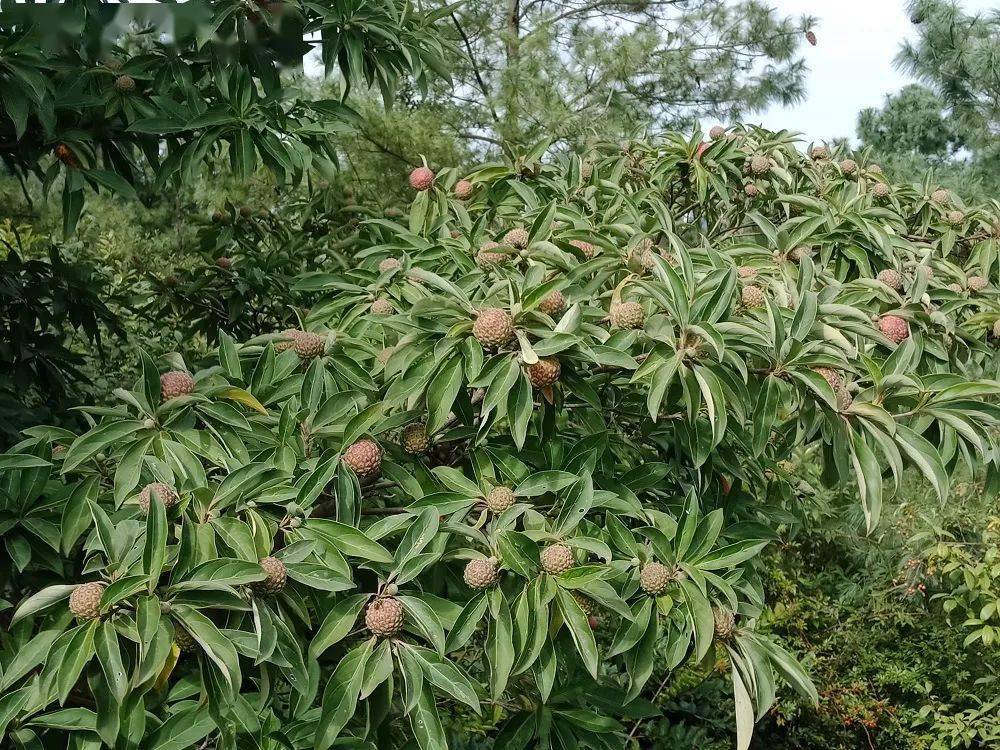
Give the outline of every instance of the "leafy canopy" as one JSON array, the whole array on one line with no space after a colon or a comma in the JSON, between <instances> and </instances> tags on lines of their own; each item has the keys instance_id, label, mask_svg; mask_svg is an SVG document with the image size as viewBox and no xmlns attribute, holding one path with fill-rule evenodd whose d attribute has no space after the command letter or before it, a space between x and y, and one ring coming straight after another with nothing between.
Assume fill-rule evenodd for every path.
<instances>
[{"instance_id":1,"label":"leafy canopy","mask_svg":"<svg viewBox=\"0 0 1000 750\"><path fill-rule=\"evenodd\" d=\"M730 668L740 749L785 682L814 701L817 691L792 655L756 626L764 604L757 559L807 486L790 474L789 457L815 455L827 484L853 486L871 529L907 466L914 466L944 499L953 466L964 461L998 486L998 205L968 206L946 191L888 183L877 165L818 150L806 157L788 134L731 127L708 142L681 136L600 144L585 155L546 156L545 144L471 172L417 170L408 217L370 220L351 267L301 276L298 287L321 296L297 329L239 341L222 333L216 357L192 374L176 357L165 375L144 355L142 378L110 407L88 408L93 427L80 435L40 425L0 461L4 507L5 589L19 600L3 649L2 720L17 742L63 746L73 738L157 748L209 744L326 749L334 745L446 747L449 731L472 711L505 749L548 744L619 747L651 708L652 670L726 661Z\"/></svg>"}]
</instances>

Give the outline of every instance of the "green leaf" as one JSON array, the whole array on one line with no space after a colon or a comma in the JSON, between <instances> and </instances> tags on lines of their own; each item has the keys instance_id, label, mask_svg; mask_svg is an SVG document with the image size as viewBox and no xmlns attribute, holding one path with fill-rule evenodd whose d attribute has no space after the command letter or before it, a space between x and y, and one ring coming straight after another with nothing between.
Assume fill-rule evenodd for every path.
<instances>
[{"instance_id":1,"label":"green leaf","mask_svg":"<svg viewBox=\"0 0 1000 750\"><path fill-rule=\"evenodd\" d=\"M315 750L325 750L332 746L346 724L354 715L364 678L366 665L373 649L374 639L369 639L358 645L342 659L330 678L323 695L320 719L316 731L314 746Z\"/></svg>"},{"instance_id":2,"label":"green leaf","mask_svg":"<svg viewBox=\"0 0 1000 750\"><path fill-rule=\"evenodd\" d=\"M463 671L450 661L432 650L416 646L404 646L411 649L419 662L427 680L437 688L447 693L457 700L469 706L477 713L481 713L479 700L471 680Z\"/></svg>"},{"instance_id":3,"label":"green leaf","mask_svg":"<svg viewBox=\"0 0 1000 750\"><path fill-rule=\"evenodd\" d=\"M560 588L557 592L557 598L561 614L568 628L573 641L587 671L596 679L599 662L596 640L589 624L588 617L574 597L568 592Z\"/></svg>"},{"instance_id":4,"label":"green leaf","mask_svg":"<svg viewBox=\"0 0 1000 750\"><path fill-rule=\"evenodd\" d=\"M147 573L149 581L149 593L152 594L156 587L163 569L166 556L167 526L165 505L154 489L150 494L150 501L146 521L145 543L143 553L143 569Z\"/></svg>"},{"instance_id":5,"label":"green leaf","mask_svg":"<svg viewBox=\"0 0 1000 750\"><path fill-rule=\"evenodd\" d=\"M369 598L368 594L357 594L340 600L327 614L309 646L309 655L311 659L317 659L329 648L342 640L351 632Z\"/></svg>"},{"instance_id":6,"label":"green leaf","mask_svg":"<svg viewBox=\"0 0 1000 750\"><path fill-rule=\"evenodd\" d=\"M345 555L358 558L377 563L393 563L393 556L381 545L371 539L358 529L349 525L327 519L309 519L307 526L309 530L323 538Z\"/></svg>"},{"instance_id":7,"label":"green leaf","mask_svg":"<svg viewBox=\"0 0 1000 750\"><path fill-rule=\"evenodd\" d=\"M68 598L77 585L74 584L60 584L47 587L29 597L16 610L11 621L11 627L21 619Z\"/></svg>"}]
</instances>

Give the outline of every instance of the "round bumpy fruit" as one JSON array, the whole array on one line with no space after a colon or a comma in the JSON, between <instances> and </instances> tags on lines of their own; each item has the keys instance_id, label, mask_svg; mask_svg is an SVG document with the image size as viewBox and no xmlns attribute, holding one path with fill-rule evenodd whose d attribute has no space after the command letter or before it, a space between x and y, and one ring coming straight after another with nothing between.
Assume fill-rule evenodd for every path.
<instances>
[{"instance_id":1,"label":"round bumpy fruit","mask_svg":"<svg viewBox=\"0 0 1000 750\"><path fill-rule=\"evenodd\" d=\"M717 140L721 138L726 134L726 130L722 125L717 125L710 128L709 135L713 140Z\"/></svg>"},{"instance_id":2,"label":"round bumpy fruit","mask_svg":"<svg viewBox=\"0 0 1000 750\"><path fill-rule=\"evenodd\" d=\"M880 318L878 322L880 331L889 339L898 345L909 337L909 329L907 321L898 316L892 315L887 315Z\"/></svg>"},{"instance_id":3,"label":"round bumpy fruit","mask_svg":"<svg viewBox=\"0 0 1000 750\"><path fill-rule=\"evenodd\" d=\"M198 648L198 643L183 627L175 622L174 625L174 642L177 646L180 654L190 654L196 652Z\"/></svg>"},{"instance_id":4,"label":"round bumpy fruit","mask_svg":"<svg viewBox=\"0 0 1000 750\"><path fill-rule=\"evenodd\" d=\"M598 605L596 601L590 597L583 594L577 591L573 591L572 594L573 598L587 617L592 617L596 615L598 611Z\"/></svg>"},{"instance_id":5,"label":"round bumpy fruit","mask_svg":"<svg viewBox=\"0 0 1000 750\"><path fill-rule=\"evenodd\" d=\"M402 446L405 452L412 455L419 455L424 453L428 448L430 443L425 423L413 423L405 427L402 434Z\"/></svg>"},{"instance_id":6,"label":"round bumpy fruit","mask_svg":"<svg viewBox=\"0 0 1000 750\"><path fill-rule=\"evenodd\" d=\"M557 358L541 358L539 361L529 366L528 371L529 380L534 387L541 388L550 386L557 382L561 373L561 365Z\"/></svg>"},{"instance_id":7,"label":"round bumpy fruit","mask_svg":"<svg viewBox=\"0 0 1000 750\"><path fill-rule=\"evenodd\" d=\"M992 332L994 340L1000 341L1000 319L998 319L994 322Z\"/></svg>"},{"instance_id":8,"label":"round bumpy fruit","mask_svg":"<svg viewBox=\"0 0 1000 750\"><path fill-rule=\"evenodd\" d=\"M425 191L431 188L434 182L435 176L433 171L426 167L419 167L411 171L409 178L409 184L414 190L421 191Z\"/></svg>"},{"instance_id":9,"label":"round bumpy fruit","mask_svg":"<svg viewBox=\"0 0 1000 750\"><path fill-rule=\"evenodd\" d=\"M527 247L529 238L528 232L523 228L518 227L508 231L503 238L504 243L512 246L518 249L524 249Z\"/></svg>"},{"instance_id":10,"label":"round bumpy fruit","mask_svg":"<svg viewBox=\"0 0 1000 750\"><path fill-rule=\"evenodd\" d=\"M464 571L464 581L471 588L478 590L489 588L495 585L499 579L499 572L497 568L497 562L496 558L488 558L486 559L480 559L470 560L467 564Z\"/></svg>"},{"instance_id":11,"label":"round bumpy fruit","mask_svg":"<svg viewBox=\"0 0 1000 750\"><path fill-rule=\"evenodd\" d=\"M757 155L752 158L750 166L751 172L755 175L762 175L769 171L771 167L770 159L766 156L762 155Z\"/></svg>"},{"instance_id":12,"label":"round bumpy fruit","mask_svg":"<svg viewBox=\"0 0 1000 750\"><path fill-rule=\"evenodd\" d=\"M841 387L836 389L836 393L838 408L841 412L846 410L853 404L853 395L845 388Z\"/></svg>"},{"instance_id":13,"label":"round bumpy fruit","mask_svg":"<svg viewBox=\"0 0 1000 750\"><path fill-rule=\"evenodd\" d=\"M71 593L69 599L69 608L72 614L81 620L91 620L100 616L100 605L105 585L99 582L90 582L77 585Z\"/></svg>"},{"instance_id":14,"label":"round bumpy fruit","mask_svg":"<svg viewBox=\"0 0 1000 750\"><path fill-rule=\"evenodd\" d=\"M884 269L878 273L876 278L881 282L898 292L903 290L903 280L900 274L893 269Z\"/></svg>"},{"instance_id":15,"label":"round bumpy fruit","mask_svg":"<svg viewBox=\"0 0 1000 750\"><path fill-rule=\"evenodd\" d=\"M507 510L512 507L515 501L515 495L510 487L500 485L493 488L484 499L485 504L488 509L495 514L499 514Z\"/></svg>"},{"instance_id":16,"label":"round bumpy fruit","mask_svg":"<svg viewBox=\"0 0 1000 750\"><path fill-rule=\"evenodd\" d=\"M723 641L729 640L735 634L736 628L736 622L735 615L728 609L721 607L713 608L714 630L715 636L719 639Z\"/></svg>"},{"instance_id":17,"label":"round bumpy fruit","mask_svg":"<svg viewBox=\"0 0 1000 750\"><path fill-rule=\"evenodd\" d=\"M565 572L574 566L574 559L572 551L568 546L561 544L555 544L547 547L541 552L540 559L543 570L547 573L554 575L558 575Z\"/></svg>"},{"instance_id":18,"label":"round bumpy fruit","mask_svg":"<svg viewBox=\"0 0 1000 750\"><path fill-rule=\"evenodd\" d=\"M989 284L988 279L982 276L974 275L976 276L969 276L967 280L967 285L970 291L974 293L980 293L986 290Z\"/></svg>"},{"instance_id":19,"label":"round bumpy fruit","mask_svg":"<svg viewBox=\"0 0 1000 750\"><path fill-rule=\"evenodd\" d=\"M759 273L757 269L751 266L744 265L737 268L739 278L746 279L755 278Z\"/></svg>"},{"instance_id":20,"label":"round bumpy fruit","mask_svg":"<svg viewBox=\"0 0 1000 750\"><path fill-rule=\"evenodd\" d=\"M300 359L306 360L310 360L320 356L324 353L326 340L325 336L314 332L304 331L299 331L293 340L293 346Z\"/></svg>"},{"instance_id":21,"label":"round bumpy fruit","mask_svg":"<svg viewBox=\"0 0 1000 750\"><path fill-rule=\"evenodd\" d=\"M964 290L963 286L956 282L954 282L947 285L947 288L951 291L957 294L961 294Z\"/></svg>"},{"instance_id":22,"label":"round bumpy fruit","mask_svg":"<svg viewBox=\"0 0 1000 750\"><path fill-rule=\"evenodd\" d=\"M744 187L744 193L747 198L752 199L756 198L760 195L760 190L755 183L747 183Z\"/></svg>"},{"instance_id":23,"label":"round bumpy fruit","mask_svg":"<svg viewBox=\"0 0 1000 750\"><path fill-rule=\"evenodd\" d=\"M640 574L640 584L643 590L648 594L652 596L658 596L664 593L672 580L672 576L670 570L665 566L657 562L651 562L642 567Z\"/></svg>"},{"instance_id":24,"label":"round bumpy fruit","mask_svg":"<svg viewBox=\"0 0 1000 750\"><path fill-rule=\"evenodd\" d=\"M464 179L457 182L454 187L454 193L456 197L461 200L465 200L471 196L474 188L473 184L469 181Z\"/></svg>"},{"instance_id":25,"label":"round bumpy fruit","mask_svg":"<svg viewBox=\"0 0 1000 750\"><path fill-rule=\"evenodd\" d=\"M961 225L965 219L965 215L962 211L958 210L952 210L947 213L947 220L949 224L956 226Z\"/></svg>"},{"instance_id":26,"label":"round bumpy fruit","mask_svg":"<svg viewBox=\"0 0 1000 750\"><path fill-rule=\"evenodd\" d=\"M474 337L486 348L498 348L510 342L514 337L513 319L507 311L499 308L487 308L480 311L473 326L472 332Z\"/></svg>"},{"instance_id":27,"label":"round bumpy fruit","mask_svg":"<svg viewBox=\"0 0 1000 750\"><path fill-rule=\"evenodd\" d=\"M505 264L510 258L509 254L502 252L497 252L496 250L505 246L492 241L483 244L478 252L476 256L476 262L479 267L486 268Z\"/></svg>"},{"instance_id":28,"label":"round bumpy fruit","mask_svg":"<svg viewBox=\"0 0 1000 750\"><path fill-rule=\"evenodd\" d=\"M379 264L378 268L381 273L384 273L395 270L401 267L401 262L395 257L384 258Z\"/></svg>"},{"instance_id":29,"label":"round bumpy fruit","mask_svg":"<svg viewBox=\"0 0 1000 750\"><path fill-rule=\"evenodd\" d=\"M382 457L382 450L376 442L368 438L364 438L352 444L343 454L343 462L358 475L359 479L365 480L377 477L380 472Z\"/></svg>"},{"instance_id":30,"label":"round bumpy fruit","mask_svg":"<svg viewBox=\"0 0 1000 750\"><path fill-rule=\"evenodd\" d=\"M266 556L260 560L259 564L266 574L266 579L256 582L251 587L256 595L272 595L280 592L285 588L287 581L287 570L283 561L273 556Z\"/></svg>"},{"instance_id":31,"label":"round bumpy fruit","mask_svg":"<svg viewBox=\"0 0 1000 750\"><path fill-rule=\"evenodd\" d=\"M889 196L891 191L889 185L885 183L879 182L874 186L873 190L873 194L878 198L885 198Z\"/></svg>"},{"instance_id":32,"label":"round bumpy fruit","mask_svg":"<svg viewBox=\"0 0 1000 750\"><path fill-rule=\"evenodd\" d=\"M822 376L835 391L841 386L842 382L839 374L833 369L825 367L816 367L815 371Z\"/></svg>"},{"instance_id":33,"label":"round bumpy fruit","mask_svg":"<svg viewBox=\"0 0 1000 750\"><path fill-rule=\"evenodd\" d=\"M381 597L373 600L367 606L365 614L365 623L370 632L379 637L390 637L398 633L402 628L404 620L403 604L393 597Z\"/></svg>"},{"instance_id":34,"label":"round bumpy fruit","mask_svg":"<svg viewBox=\"0 0 1000 750\"><path fill-rule=\"evenodd\" d=\"M179 495L176 490L166 483L161 483L157 482L146 485L140 492L138 498L138 503L140 508L143 513L148 513L150 506L152 495L154 492L167 511L177 505L179 501Z\"/></svg>"},{"instance_id":35,"label":"round bumpy fruit","mask_svg":"<svg viewBox=\"0 0 1000 750\"><path fill-rule=\"evenodd\" d=\"M948 190L944 189L938 189L933 192L931 196L931 200L940 204L946 204L950 202L950 194Z\"/></svg>"},{"instance_id":36,"label":"round bumpy fruit","mask_svg":"<svg viewBox=\"0 0 1000 750\"><path fill-rule=\"evenodd\" d=\"M817 146L812 148L810 155L813 160L821 160L826 159L830 156L827 148L823 146Z\"/></svg>"},{"instance_id":37,"label":"round bumpy fruit","mask_svg":"<svg viewBox=\"0 0 1000 750\"><path fill-rule=\"evenodd\" d=\"M849 159L844 159L846 160L841 161L839 165L842 173L846 175L852 175L856 173L858 169L857 163L853 160Z\"/></svg>"},{"instance_id":38,"label":"round bumpy fruit","mask_svg":"<svg viewBox=\"0 0 1000 750\"><path fill-rule=\"evenodd\" d=\"M195 386L195 382L193 378L189 373L182 371L171 371L160 375L161 397L163 401L192 393Z\"/></svg>"},{"instance_id":39,"label":"round bumpy fruit","mask_svg":"<svg viewBox=\"0 0 1000 750\"><path fill-rule=\"evenodd\" d=\"M122 93L128 93L133 92L136 88L136 82L130 75L120 75L115 80L115 88Z\"/></svg>"},{"instance_id":40,"label":"round bumpy fruit","mask_svg":"<svg viewBox=\"0 0 1000 750\"><path fill-rule=\"evenodd\" d=\"M633 301L627 301L612 305L609 313L610 321L613 327L621 329L639 329L643 328L645 321L645 311L640 303Z\"/></svg>"},{"instance_id":41,"label":"round bumpy fruit","mask_svg":"<svg viewBox=\"0 0 1000 750\"><path fill-rule=\"evenodd\" d=\"M215 259L215 264L219 269L224 270L231 270L233 263L232 259L226 256L221 256Z\"/></svg>"},{"instance_id":42,"label":"round bumpy fruit","mask_svg":"<svg viewBox=\"0 0 1000 750\"><path fill-rule=\"evenodd\" d=\"M755 285L748 285L743 288L741 294L741 299L744 306L748 308L755 308L765 306L765 296L763 290L759 287Z\"/></svg>"},{"instance_id":43,"label":"round bumpy fruit","mask_svg":"<svg viewBox=\"0 0 1000 750\"><path fill-rule=\"evenodd\" d=\"M581 240L571 240L569 244L578 249L579 249L586 259L592 259L596 253L596 246L588 242Z\"/></svg>"},{"instance_id":44,"label":"round bumpy fruit","mask_svg":"<svg viewBox=\"0 0 1000 750\"><path fill-rule=\"evenodd\" d=\"M797 263L802 261L805 257L811 257L812 251L808 246L797 246L789 254L790 259Z\"/></svg>"},{"instance_id":45,"label":"round bumpy fruit","mask_svg":"<svg viewBox=\"0 0 1000 750\"><path fill-rule=\"evenodd\" d=\"M371 304L370 311L373 315L385 316L392 315L395 311L391 301L385 298L378 298Z\"/></svg>"},{"instance_id":46,"label":"round bumpy fruit","mask_svg":"<svg viewBox=\"0 0 1000 750\"><path fill-rule=\"evenodd\" d=\"M562 313L566 307L566 301L564 296L559 290L554 290L543 298L539 304L537 309L544 314L554 317Z\"/></svg>"}]
</instances>

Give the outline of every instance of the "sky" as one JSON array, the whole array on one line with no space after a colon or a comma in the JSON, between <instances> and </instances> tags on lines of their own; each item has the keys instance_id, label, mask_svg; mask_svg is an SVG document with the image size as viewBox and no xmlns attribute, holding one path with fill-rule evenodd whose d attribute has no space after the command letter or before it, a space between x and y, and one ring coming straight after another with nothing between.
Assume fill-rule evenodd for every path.
<instances>
[{"instance_id":1,"label":"sky","mask_svg":"<svg viewBox=\"0 0 1000 750\"><path fill-rule=\"evenodd\" d=\"M772 129L788 129L803 132L808 140L822 140L834 137L856 137L857 114L866 107L883 106L886 94L893 93L912 81L893 66L892 61L902 41L914 35L914 28L905 12L905 0L771 0L770 4L786 15L810 15L819 18L815 31L819 40L816 48L804 43L802 49L808 68L806 100L788 107L775 106L746 118L750 122L761 123ZM968 13L1000 8L1000 0L960 0L960 4Z\"/></svg>"}]
</instances>

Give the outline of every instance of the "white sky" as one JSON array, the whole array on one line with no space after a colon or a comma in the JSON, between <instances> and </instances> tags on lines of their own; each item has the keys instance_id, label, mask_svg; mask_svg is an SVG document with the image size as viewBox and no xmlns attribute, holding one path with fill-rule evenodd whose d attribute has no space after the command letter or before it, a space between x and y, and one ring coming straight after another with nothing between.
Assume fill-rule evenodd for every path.
<instances>
[{"instance_id":1,"label":"white sky","mask_svg":"<svg viewBox=\"0 0 1000 750\"><path fill-rule=\"evenodd\" d=\"M892 61L903 39L914 35L914 27L906 16L904 0L771 0L771 5L786 15L811 15L818 18L816 48L804 43L802 49L809 70L806 81L806 97L801 103L788 107L776 106L747 118L750 122L761 123L773 129L783 128L803 132L808 140L820 140L836 137L855 137L857 117L860 110L870 106L883 106L885 94L896 92L910 80L894 68ZM959 0L966 13L1000 8L1000 0Z\"/></svg>"}]
</instances>

